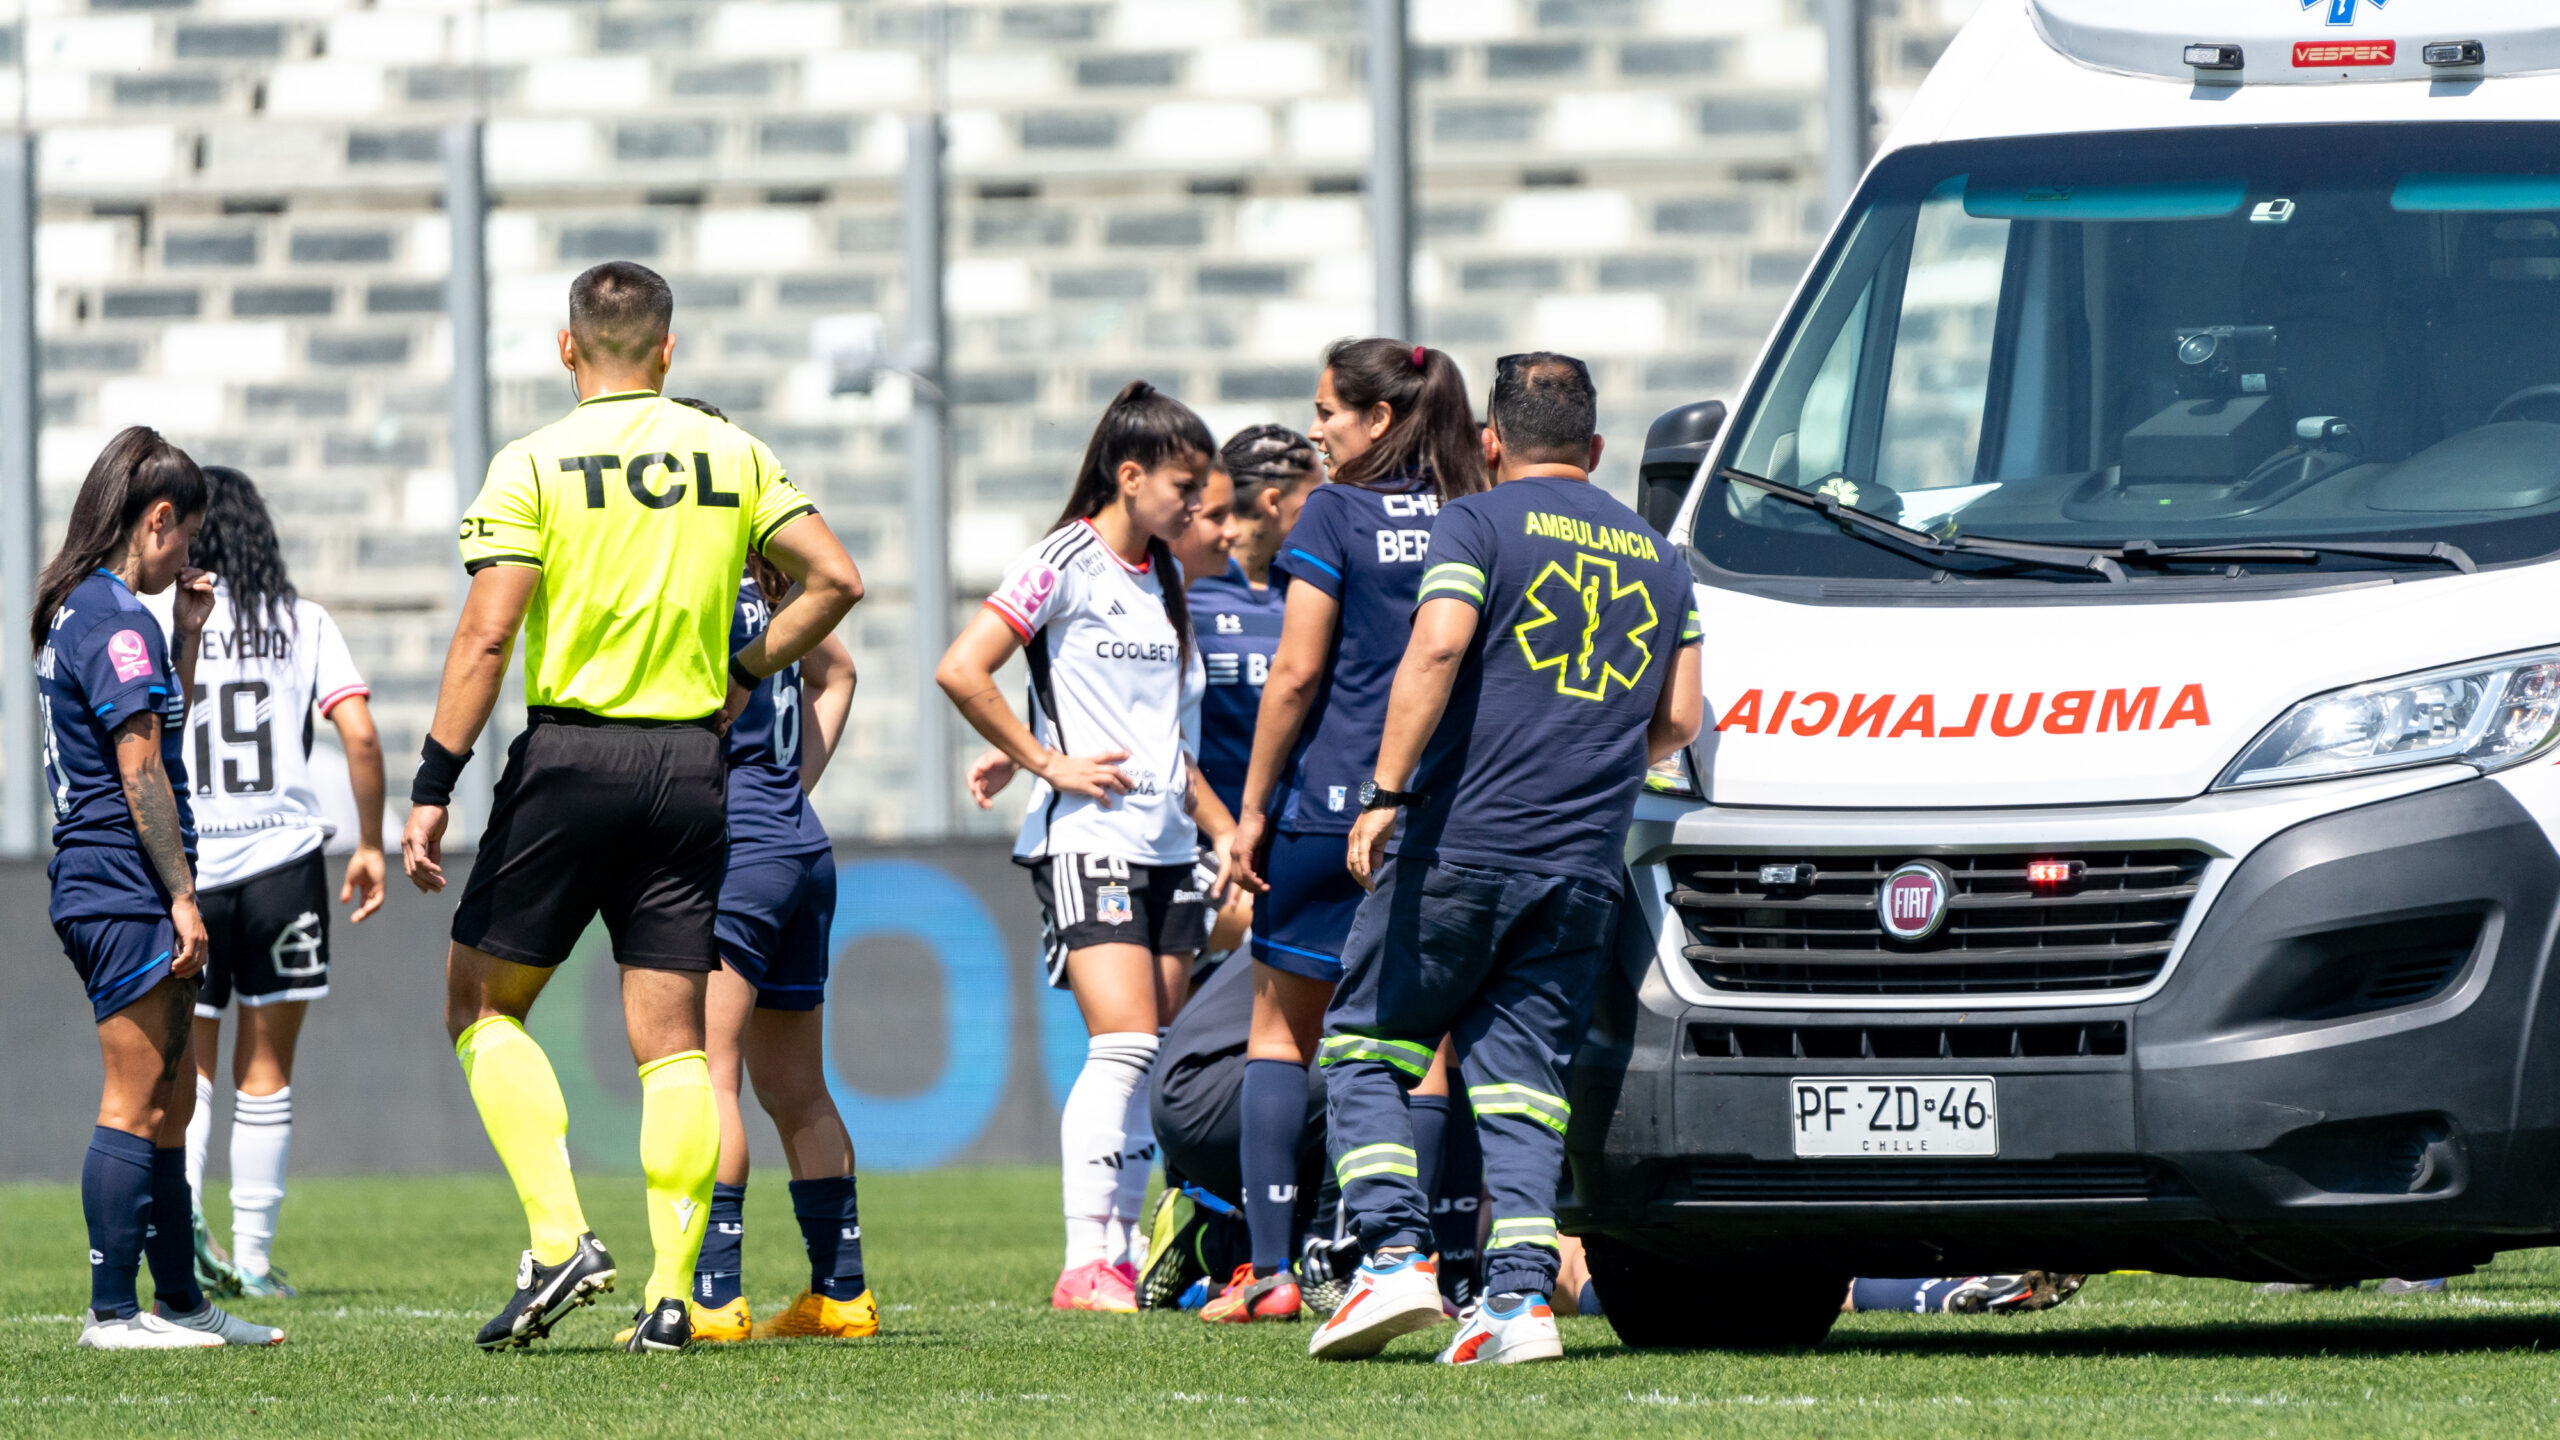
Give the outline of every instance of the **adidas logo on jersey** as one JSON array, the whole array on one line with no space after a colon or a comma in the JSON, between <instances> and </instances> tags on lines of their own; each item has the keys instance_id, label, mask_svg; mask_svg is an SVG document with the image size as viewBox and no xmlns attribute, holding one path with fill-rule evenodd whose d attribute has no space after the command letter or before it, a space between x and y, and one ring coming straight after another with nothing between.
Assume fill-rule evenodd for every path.
<instances>
[{"instance_id":1,"label":"adidas logo on jersey","mask_svg":"<svg viewBox=\"0 0 2560 1440\"><path fill-rule=\"evenodd\" d=\"M1121 603L1115 599L1108 605L1107 614L1111 616L1123 616L1127 613Z\"/></svg>"}]
</instances>

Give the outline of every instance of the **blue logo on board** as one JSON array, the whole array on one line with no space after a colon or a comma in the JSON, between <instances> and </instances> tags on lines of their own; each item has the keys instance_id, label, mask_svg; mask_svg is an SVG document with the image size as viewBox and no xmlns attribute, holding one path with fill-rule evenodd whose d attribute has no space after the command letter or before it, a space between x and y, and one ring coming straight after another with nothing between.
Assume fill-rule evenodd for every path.
<instances>
[{"instance_id":1,"label":"blue logo on board","mask_svg":"<svg viewBox=\"0 0 2560 1440\"><path fill-rule=\"evenodd\" d=\"M2326 23L2333 26L2352 25L2355 21L2360 0L2301 0L2302 8L2308 10L2327 4L2329 12ZM2390 0L2361 0L2374 6L2377 10L2385 7Z\"/></svg>"}]
</instances>

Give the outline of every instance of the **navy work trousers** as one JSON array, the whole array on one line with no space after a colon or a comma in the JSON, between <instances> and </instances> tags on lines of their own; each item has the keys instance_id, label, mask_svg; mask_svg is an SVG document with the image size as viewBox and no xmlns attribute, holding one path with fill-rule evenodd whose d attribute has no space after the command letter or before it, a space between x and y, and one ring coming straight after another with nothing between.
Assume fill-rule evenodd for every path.
<instances>
[{"instance_id":1,"label":"navy work trousers","mask_svg":"<svg viewBox=\"0 0 2560 1440\"><path fill-rule=\"evenodd\" d=\"M1345 947L1346 974L1330 1007L1318 1058L1326 1077L1329 1151L1364 1252L1402 1244L1428 1249L1433 1239L1429 1198L1420 1189L1406 1096L1426 1075L1438 1040L1448 1035L1478 1128L1493 1225L1485 1254L1484 1294L1551 1289L1560 1257L1553 1208L1564 1165L1565 1080L1600 968L1610 959L1619 896L1615 888L1584 878L1531 874L1395 856L1359 909Z\"/></svg>"}]
</instances>

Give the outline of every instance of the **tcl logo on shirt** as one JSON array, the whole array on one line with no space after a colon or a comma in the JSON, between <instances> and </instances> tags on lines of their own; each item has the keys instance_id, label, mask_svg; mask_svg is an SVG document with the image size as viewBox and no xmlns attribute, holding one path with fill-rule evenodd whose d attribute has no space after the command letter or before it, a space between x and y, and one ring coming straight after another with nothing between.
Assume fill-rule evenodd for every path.
<instances>
[{"instance_id":1,"label":"tcl logo on shirt","mask_svg":"<svg viewBox=\"0 0 2560 1440\"><path fill-rule=\"evenodd\" d=\"M1716 731L1831 738L2016 738L2034 731L2052 735L2165 730L2181 725L2210 726L2205 690L2199 683L2178 687L2163 709L2164 686L1997 694L1979 692L1941 707L1933 694L1899 695L1783 690L1772 703L1760 688L1748 689L1720 711Z\"/></svg>"}]
</instances>

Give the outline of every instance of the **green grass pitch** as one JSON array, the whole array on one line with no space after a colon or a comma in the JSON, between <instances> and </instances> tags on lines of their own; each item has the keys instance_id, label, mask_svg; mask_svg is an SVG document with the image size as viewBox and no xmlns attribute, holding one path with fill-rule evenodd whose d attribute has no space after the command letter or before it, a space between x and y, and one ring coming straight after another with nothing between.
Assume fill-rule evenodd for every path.
<instances>
[{"instance_id":1,"label":"green grass pitch","mask_svg":"<svg viewBox=\"0 0 2560 1440\"><path fill-rule=\"evenodd\" d=\"M1322 1367L1304 1358L1304 1326L1208 1327L1185 1315L1057 1315L1044 1308L1058 1260L1055 1171L1014 1169L879 1177L864 1181L866 1256L885 1314L876 1341L761 1343L643 1359L610 1348L648 1259L636 1178L583 1175L590 1215L624 1264L630 1284L529 1353L484 1357L467 1342L510 1285L523 1227L510 1190L498 1177L297 1181L282 1217L279 1253L304 1293L294 1301L238 1302L240 1312L290 1330L279 1350L94 1356L72 1346L85 1287L77 1193L69 1186L0 1187L0 1434L559 1436L1300 1436L1926 1436L2460 1436L2560 1432L2560 1281L2553 1253L2511 1256L2442 1297L2386 1301L2374 1293L2271 1299L2235 1283L2103 1276L2063 1309L2036 1318L1856 1316L1814 1352L1758 1355L1627 1352L1602 1320L1566 1320L1563 1363L1456 1372L1427 1363L1447 1329L1398 1342L1377 1362ZM787 1300L806 1274L778 1175L749 1191L749 1294L762 1314Z\"/></svg>"}]
</instances>

